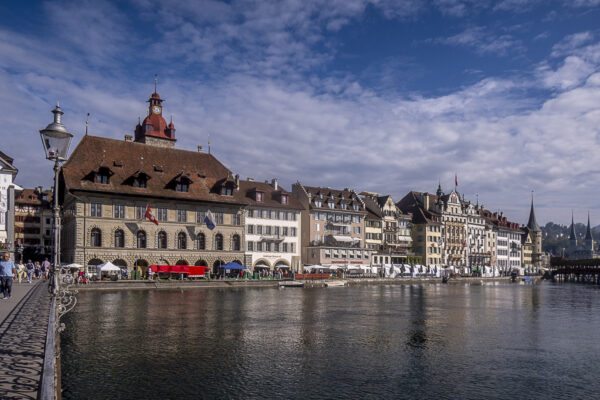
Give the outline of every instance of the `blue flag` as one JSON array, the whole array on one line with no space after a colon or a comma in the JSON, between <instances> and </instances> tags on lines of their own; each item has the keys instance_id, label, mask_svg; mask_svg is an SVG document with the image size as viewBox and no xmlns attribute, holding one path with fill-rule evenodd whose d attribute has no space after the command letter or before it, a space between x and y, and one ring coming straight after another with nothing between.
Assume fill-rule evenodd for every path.
<instances>
[{"instance_id":1,"label":"blue flag","mask_svg":"<svg viewBox=\"0 0 600 400\"><path fill-rule=\"evenodd\" d=\"M214 229L216 225L212 214L210 210L209 209L204 220L208 229L212 230Z\"/></svg>"}]
</instances>

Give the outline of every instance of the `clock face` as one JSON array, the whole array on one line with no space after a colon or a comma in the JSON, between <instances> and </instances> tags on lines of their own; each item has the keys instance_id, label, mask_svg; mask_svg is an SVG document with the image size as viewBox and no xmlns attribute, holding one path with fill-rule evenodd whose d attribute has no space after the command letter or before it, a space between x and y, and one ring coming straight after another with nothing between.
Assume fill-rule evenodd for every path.
<instances>
[{"instance_id":1,"label":"clock face","mask_svg":"<svg viewBox=\"0 0 600 400\"><path fill-rule=\"evenodd\" d=\"M153 111L155 114L159 114L161 112L161 108L159 106L155 106L153 107Z\"/></svg>"}]
</instances>

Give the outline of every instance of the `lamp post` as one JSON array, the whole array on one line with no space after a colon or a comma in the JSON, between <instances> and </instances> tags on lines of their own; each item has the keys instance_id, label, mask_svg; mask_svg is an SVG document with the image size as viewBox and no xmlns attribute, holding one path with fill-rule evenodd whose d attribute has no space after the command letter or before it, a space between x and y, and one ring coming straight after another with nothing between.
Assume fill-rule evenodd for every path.
<instances>
[{"instance_id":1,"label":"lamp post","mask_svg":"<svg viewBox=\"0 0 600 400\"><path fill-rule=\"evenodd\" d=\"M60 261L60 229L61 225L58 201L58 184L60 167L59 163L65 161L73 135L67 131L61 120L63 113L58 103L52 112L54 115L54 121L48 125L45 129L40 130L41 139L43 144L45 153L48 160L54 161L54 204L53 208L54 222L54 268L58 268Z\"/></svg>"}]
</instances>

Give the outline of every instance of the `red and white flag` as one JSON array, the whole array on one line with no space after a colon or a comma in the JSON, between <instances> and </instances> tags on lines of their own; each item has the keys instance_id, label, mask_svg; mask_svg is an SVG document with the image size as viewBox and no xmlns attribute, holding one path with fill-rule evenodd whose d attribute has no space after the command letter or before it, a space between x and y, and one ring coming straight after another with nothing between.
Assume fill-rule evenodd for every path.
<instances>
[{"instance_id":1,"label":"red and white flag","mask_svg":"<svg viewBox=\"0 0 600 400\"><path fill-rule=\"evenodd\" d=\"M150 221L157 225L158 225L158 221L151 211L150 205L147 205L146 211L145 213L145 217Z\"/></svg>"}]
</instances>

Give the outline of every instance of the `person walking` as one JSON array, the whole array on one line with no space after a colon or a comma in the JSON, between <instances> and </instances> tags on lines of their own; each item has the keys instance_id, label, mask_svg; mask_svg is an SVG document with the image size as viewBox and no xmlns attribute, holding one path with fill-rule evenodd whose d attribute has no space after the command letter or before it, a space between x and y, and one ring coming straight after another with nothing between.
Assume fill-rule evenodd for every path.
<instances>
[{"instance_id":1,"label":"person walking","mask_svg":"<svg viewBox=\"0 0 600 400\"><path fill-rule=\"evenodd\" d=\"M28 283L31 283L35 267L31 260L28 260L28 262L26 265L26 274Z\"/></svg>"},{"instance_id":2,"label":"person walking","mask_svg":"<svg viewBox=\"0 0 600 400\"><path fill-rule=\"evenodd\" d=\"M12 260L10 260L10 255L8 252L4 252L3 258L0 262L0 284L1 290L3 294L3 299L9 299L11 296L13 277L16 272L16 267Z\"/></svg>"},{"instance_id":3,"label":"person walking","mask_svg":"<svg viewBox=\"0 0 600 400\"><path fill-rule=\"evenodd\" d=\"M43 276L44 280L48 279L48 276L50 271L50 267L51 265L47 257L42 263L42 268Z\"/></svg>"},{"instance_id":4,"label":"person walking","mask_svg":"<svg viewBox=\"0 0 600 400\"><path fill-rule=\"evenodd\" d=\"M39 279L40 278L41 270L40 264L37 260L34 264L34 275L35 279Z\"/></svg>"},{"instance_id":5,"label":"person walking","mask_svg":"<svg viewBox=\"0 0 600 400\"><path fill-rule=\"evenodd\" d=\"M18 262L20 263L17 263L17 273L18 283L21 284L23 276L24 276L25 272L25 267L22 262Z\"/></svg>"}]
</instances>

